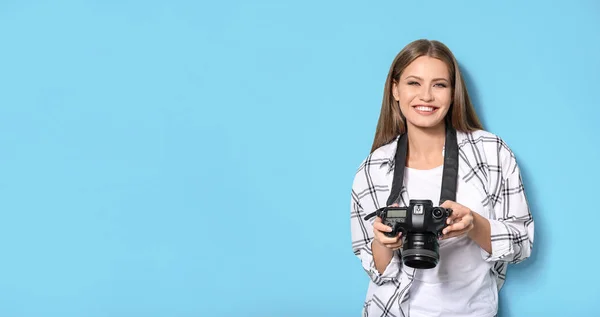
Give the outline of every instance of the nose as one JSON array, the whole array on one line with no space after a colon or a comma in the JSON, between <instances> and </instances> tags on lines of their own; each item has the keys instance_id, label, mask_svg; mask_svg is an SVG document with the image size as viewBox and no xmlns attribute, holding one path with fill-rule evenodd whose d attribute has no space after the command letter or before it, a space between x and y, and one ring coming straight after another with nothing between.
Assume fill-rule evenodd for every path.
<instances>
[{"instance_id":1,"label":"nose","mask_svg":"<svg viewBox=\"0 0 600 317\"><path fill-rule=\"evenodd\" d=\"M424 101L432 101L433 99L433 95L431 92L431 87L423 85L420 94L420 99Z\"/></svg>"}]
</instances>

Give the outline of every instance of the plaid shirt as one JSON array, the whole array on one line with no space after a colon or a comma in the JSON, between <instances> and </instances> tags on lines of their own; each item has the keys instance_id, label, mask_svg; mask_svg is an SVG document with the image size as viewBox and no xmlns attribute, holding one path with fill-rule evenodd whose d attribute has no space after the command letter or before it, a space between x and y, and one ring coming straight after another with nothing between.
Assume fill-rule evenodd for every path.
<instances>
[{"instance_id":1,"label":"plaid shirt","mask_svg":"<svg viewBox=\"0 0 600 317\"><path fill-rule=\"evenodd\" d=\"M457 131L457 137L459 149L459 177L469 184L473 185L481 195L481 202L487 210L491 229L492 254L481 249L482 259L493 263L492 272L500 291L506 276L507 264L520 262L530 256L533 244L534 224L526 198L519 169L514 154L501 138L487 131L480 130L468 133ZM371 247L373 237L372 218L368 221L363 220L366 215L385 205L391 189L394 167L394 157L397 145L397 139L375 150L360 164L353 182L351 194L351 226L352 248L370 278L370 285L363 309L363 316L385 316L398 317L407 315L407 303L414 273L414 269L404 266L397 253L381 275L374 265ZM406 188L402 187L400 206L407 206L408 200Z\"/></svg>"}]
</instances>

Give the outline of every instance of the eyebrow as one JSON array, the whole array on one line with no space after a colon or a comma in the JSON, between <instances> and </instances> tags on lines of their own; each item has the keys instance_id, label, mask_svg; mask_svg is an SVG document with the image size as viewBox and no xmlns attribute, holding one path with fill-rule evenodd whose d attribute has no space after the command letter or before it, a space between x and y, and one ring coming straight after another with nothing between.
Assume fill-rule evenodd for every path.
<instances>
[{"instance_id":1,"label":"eyebrow","mask_svg":"<svg viewBox=\"0 0 600 317\"><path fill-rule=\"evenodd\" d=\"M404 78L406 79L411 78L411 77L422 81L423 79L417 76L410 75ZM433 81L437 81L441 80L443 81L450 82L447 79L443 78L434 78Z\"/></svg>"}]
</instances>

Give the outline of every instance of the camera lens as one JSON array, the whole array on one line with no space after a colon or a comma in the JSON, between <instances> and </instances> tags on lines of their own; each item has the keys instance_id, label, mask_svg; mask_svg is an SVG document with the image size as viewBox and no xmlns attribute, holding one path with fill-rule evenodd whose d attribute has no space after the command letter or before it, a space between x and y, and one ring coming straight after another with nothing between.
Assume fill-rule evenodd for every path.
<instances>
[{"instance_id":1,"label":"camera lens","mask_svg":"<svg viewBox=\"0 0 600 317\"><path fill-rule=\"evenodd\" d=\"M405 244L403 248L402 255L403 261L406 266L419 269L430 269L437 266L439 259L439 245L435 235L428 233L414 233L407 236Z\"/></svg>"},{"instance_id":2,"label":"camera lens","mask_svg":"<svg viewBox=\"0 0 600 317\"><path fill-rule=\"evenodd\" d=\"M443 212L441 208L433 208L432 213L434 218L439 219L443 216Z\"/></svg>"}]
</instances>

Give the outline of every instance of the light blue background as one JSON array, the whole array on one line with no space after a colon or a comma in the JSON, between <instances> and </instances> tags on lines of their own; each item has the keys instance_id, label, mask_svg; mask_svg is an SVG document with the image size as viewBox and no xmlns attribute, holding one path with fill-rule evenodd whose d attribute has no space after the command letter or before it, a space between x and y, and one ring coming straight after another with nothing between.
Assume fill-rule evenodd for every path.
<instances>
[{"instance_id":1,"label":"light blue background","mask_svg":"<svg viewBox=\"0 0 600 317\"><path fill-rule=\"evenodd\" d=\"M143 316L238 316L242 317L359 316L368 281L351 249L349 221L350 186L357 166L369 152L379 111L384 81L392 59L404 45L418 38L440 39L451 48L464 68L470 91L486 129L502 136L518 156L536 224L535 249L531 260L509 269L507 282L501 293L501 316L598 316L600 307L597 235L600 144L596 135L600 117L600 5L594 1L525 2L429 1L421 4L405 1L213 1L1 1L0 9L0 317Z\"/></svg>"}]
</instances>

